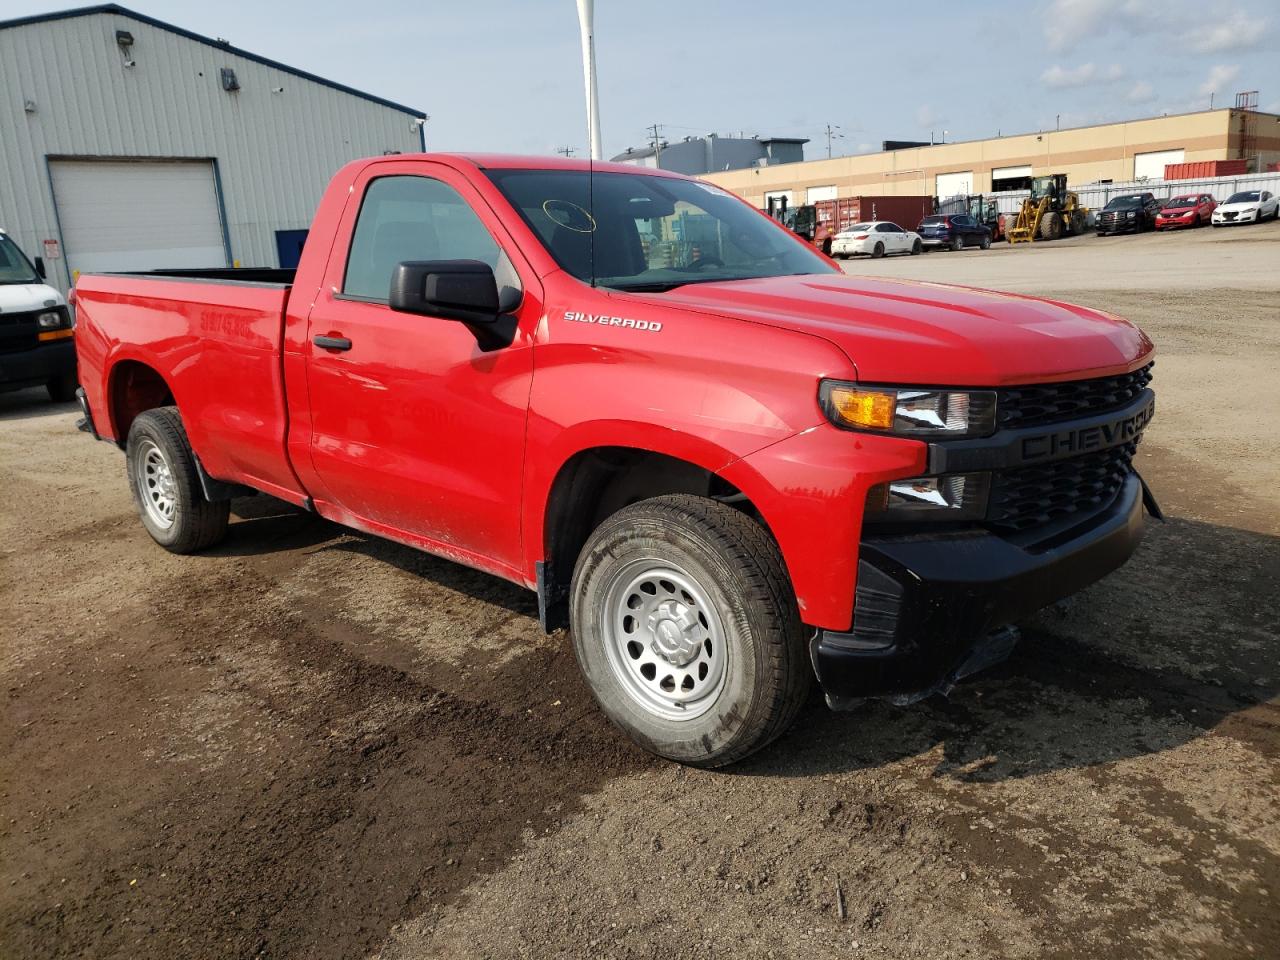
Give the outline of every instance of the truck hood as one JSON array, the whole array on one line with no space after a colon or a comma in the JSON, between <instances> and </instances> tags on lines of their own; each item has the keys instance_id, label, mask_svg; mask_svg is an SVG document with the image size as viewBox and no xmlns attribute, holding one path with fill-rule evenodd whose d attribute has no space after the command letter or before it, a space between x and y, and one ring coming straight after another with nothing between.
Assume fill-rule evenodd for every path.
<instances>
[{"instance_id":1,"label":"truck hood","mask_svg":"<svg viewBox=\"0 0 1280 960\"><path fill-rule=\"evenodd\" d=\"M842 276L807 275L687 285L661 295L663 301L700 312L733 317L824 337L839 346L855 365L859 380L869 382L963 386L988 386L1081 379L1124 372L1142 365L1154 346L1136 325L1104 312L1035 297L951 285Z\"/></svg>"},{"instance_id":2,"label":"truck hood","mask_svg":"<svg viewBox=\"0 0 1280 960\"><path fill-rule=\"evenodd\" d=\"M0 284L0 313L9 313L35 310L39 308L65 304L62 296L55 288L42 284Z\"/></svg>"}]
</instances>

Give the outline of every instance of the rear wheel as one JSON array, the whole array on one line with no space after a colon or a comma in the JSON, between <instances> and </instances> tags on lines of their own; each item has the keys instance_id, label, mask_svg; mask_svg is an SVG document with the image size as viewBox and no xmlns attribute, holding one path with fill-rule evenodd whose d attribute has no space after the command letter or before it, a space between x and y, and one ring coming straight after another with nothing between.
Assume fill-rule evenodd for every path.
<instances>
[{"instance_id":1,"label":"rear wheel","mask_svg":"<svg viewBox=\"0 0 1280 960\"><path fill-rule=\"evenodd\" d=\"M714 767L732 763L771 742L790 725L803 702L811 680L798 608L776 544L756 521L726 505L702 497L675 495L640 501L612 515L593 533L578 559L573 578L571 615L574 649L586 679L604 712L639 744L662 757L698 766Z\"/></svg>"},{"instance_id":2,"label":"rear wheel","mask_svg":"<svg viewBox=\"0 0 1280 960\"><path fill-rule=\"evenodd\" d=\"M879 258L883 257L885 250L882 242L877 242L874 247L872 253L872 258Z\"/></svg>"},{"instance_id":3,"label":"rear wheel","mask_svg":"<svg viewBox=\"0 0 1280 960\"><path fill-rule=\"evenodd\" d=\"M194 552L214 544L225 536L229 515L229 501L212 502L206 499L197 474L195 458L176 407L163 407L144 412L135 419L130 428L126 448L126 461L130 489L144 526L155 541L171 552L182 554Z\"/></svg>"},{"instance_id":4,"label":"rear wheel","mask_svg":"<svg viewBox=\"0 0 1280 960\"><path fill-rule=\"evenodd\" d=\"M963 249L965 245L963 237L959 235L957 235L951 238L950 249L955 252L957 252Z\"/></svg>"},{"instance_id":5,"label":"rear wheel","mask_svg":"<svg viewBox=\"0 0 1280 960\"><path fill-rule=\"evenodd\" d=\"M57 403L69 402L75 399L75 393L78 383L76 374L72 372L50 379L45 385L51 401Z\"/></svg>"}]
</instances>

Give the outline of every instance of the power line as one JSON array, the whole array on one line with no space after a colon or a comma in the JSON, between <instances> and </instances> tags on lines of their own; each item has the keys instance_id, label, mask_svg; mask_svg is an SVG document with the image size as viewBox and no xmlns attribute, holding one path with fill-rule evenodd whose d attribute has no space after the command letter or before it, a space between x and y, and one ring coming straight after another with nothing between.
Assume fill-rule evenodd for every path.
<instances>
[{"instance_id":1,"label":"power line","mask_svg":"<svg viewBox=\"0 0 1280 960\"><path fill-rule=\"evenodd\" d=\"M827 158L832 159L832 145L833 139L841 139L845 138L845 134L836 131L843 129L838 125L834 126L828 123L825 128L825 134L827 142Z\"/></svg>"}]
</instances>

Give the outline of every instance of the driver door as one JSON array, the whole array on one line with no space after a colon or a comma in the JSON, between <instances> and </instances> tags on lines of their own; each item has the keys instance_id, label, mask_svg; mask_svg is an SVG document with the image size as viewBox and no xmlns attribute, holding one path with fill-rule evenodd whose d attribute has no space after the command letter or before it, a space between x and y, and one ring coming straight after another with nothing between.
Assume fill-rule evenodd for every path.
<instances>
[{"instance_id":1,"label":"driver door","mask_svg":"<svg viewBox=\"0 0 1280 960\"><path fill-rule=\"evenodd\" d=\"M357 181L339 227L322 288L309 315L307 368L312 434L310 450L318 512L341 522L408 541L427 549L490 569L517 569L521 561L519 532L526 410L532 372L531 332L539 314L540 287L528 266L507 256L514 248L484 202L456 172L439 165L406 161L374 165ZM511 346L484 353L465 325L443 318L395 312L388 305L392 271L403 260L478 259L494 267L500 286L518 285L524 292L515 339Z\"/></svg>"}]
</instances>

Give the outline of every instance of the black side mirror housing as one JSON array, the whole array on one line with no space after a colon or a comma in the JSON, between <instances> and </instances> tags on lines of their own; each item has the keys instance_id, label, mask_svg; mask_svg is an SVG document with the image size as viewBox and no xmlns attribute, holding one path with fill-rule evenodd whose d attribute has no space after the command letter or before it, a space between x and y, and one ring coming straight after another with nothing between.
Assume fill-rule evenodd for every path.
<instances>
[{"instance_id":1,"label":"black side mirror housing","mask_svg":"<svg viewBox=\"0 0 1280 960\"><path fill-rule=\"evenodd\" d=\"M34 264L36 272L41 279L47 279L47 273L45 264L42 257L37 256L34 260Z\"/></svg>"},{"instance_id":2,"label":"black side mirror housing","mask_svg":"<svg viewBox=\"0 0 1280 960\"><path fill-rule=\"evenodd\" d=\"M460 321L473 333L481 349L486 352L508 346L513 342L516 328L515 317L510 313L519 303L500 295L494 271L488 264L473 259L400 262L393 272L388 303L393 310Z\"/></svg>"},{"instance_id":3,"label":"black side mirror housing","mask_svg":"<svg viewBox=\"0 0 1280 960\"><path fill-rule=\"evenodd\" d=\"M499 313L498 289L493 269L483 262L471 260L438 260L434 261L408 261L399 263L393 272L389 298L391 308L398 311L436 316L468 323L494 323Z\"/></svg>"}]
</instances>

